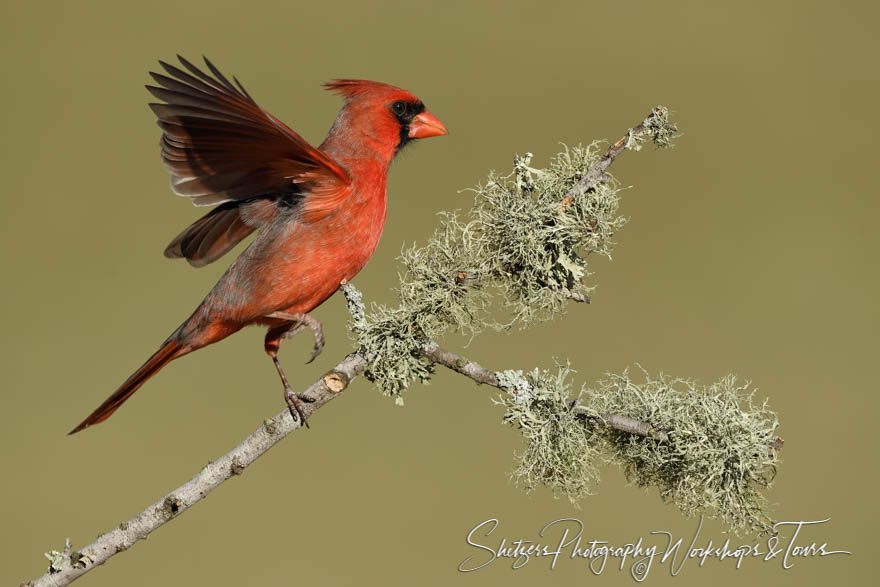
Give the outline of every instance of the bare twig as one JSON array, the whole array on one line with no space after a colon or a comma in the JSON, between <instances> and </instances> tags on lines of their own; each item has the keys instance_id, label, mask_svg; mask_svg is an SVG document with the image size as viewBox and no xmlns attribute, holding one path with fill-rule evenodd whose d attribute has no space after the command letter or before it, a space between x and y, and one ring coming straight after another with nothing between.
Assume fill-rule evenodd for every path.
<instances>
[{"instance_id":1,"label":"bare twig","mask_svg":"<svg viewBox=\"0 0 880 587\"><path fill-rule=\"evenodd\" d=\"M427 344L421 351L421 355L428 359L432 362L446 367L470 378L478 383L485 384L495 387L500 387L496 373L474 362L464 358L450 351L441 348L432 341Z\"/></svg>"},{"instance_id":2,"label":"bare twig","mask_svg":"<svg viewBox=\"0 0 880 587\"><path fill-rule=\"evenodd\" d=\"M639 435L639 436L648 437L661 442L669 442L669 436L666 432L657 428L646 422L641 421L622 415L605 413L598 417L582 414L586 421L592 426L596 428L604 426L621 432Z\"/></svg>"},{"instance_id":3,"label":"bare twig","mask_svg":"<svg viewBox=\"0 0 880 587\"><path fill-rule=\"evenodd\" d=\"M480 365L453 352L442 348L431 342L422 349L421 354L429 360L466 376L479 383L488 385L501 389L505 389L500 383L496 373ZM615 414L603 414L598 418L588 414L575 404L572 408L577 411L593 427L605 426L623 432L652 438L662 442L666 442L670 439L667 433L654 427L647 423L626 416Z\"/></svg>"},{"instance_id":4,"label":"bare twig","mask_svg":"<svg viewBox=\"0 0 880 587\"><path fill-rule=\"evenodd\" d=\"M287 407L273 418L265 420L264 424L233 449L215 461L209 463L191 480L170 492L136 516L100 536L91 544L64 557L59 564L53 564L51 571L24 585L37 587L66 585L105 562L114 555L127 549L201 500L222 483L234 476L241 475L248 466L286 436L300 428L300 424L292 420ZM360 353L352 353L307 389L304 394L315 401L302 405L307 418L315 411L344 391L352 380L362 373L368 361Z\"/></svg>"},{"instance_id":5,"label":"bare twig","mask_svg":"<svg viewBox=\"0 0 880 587\"><path fill-rule=\"evenodd\" d=\"M677 127L673 124L665 121L666 111L660 107L656 107L640 124L630 128L624 136L616 142L609 146L606 152L568 192L562 200L563 209L568 206L576 195L583 194L595 189L597 185L607 182L610 178L606 171L618 156L626 149L635 146L634 141L639 141L642 135L650 132L652 126L659 124L666 130L670 132L677 132Z\"/></svg>"},{"instance_id":6,"label":"bare twig","mask_svg":"<svg viewBox=\"0 0 880 587\"><path fill-rule=\"evenodd\" d=\"M582 293L573 292L569 292L568 298L576 302L590 304L591 302L590 297Z\"/></svg>"}]
</instances>

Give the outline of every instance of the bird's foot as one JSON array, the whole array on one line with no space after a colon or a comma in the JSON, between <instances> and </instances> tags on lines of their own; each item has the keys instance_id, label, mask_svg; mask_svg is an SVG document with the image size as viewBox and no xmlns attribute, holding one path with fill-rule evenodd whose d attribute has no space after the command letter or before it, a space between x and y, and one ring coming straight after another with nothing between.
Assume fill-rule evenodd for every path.
<instances>
[{"instance_id":1,"label":"bird's foot","mask_svg":"<svg viewBox=\"0 0 880 587\"><path fill-rule=\"evenodd\" d=\"M294 422L298 421L307 428L310 428L304 412L304 403L313 403L315 400L309 397L304 394L295 392L289 388L285 388L284 397L289 409L292 418Z\"/></svg>"},{"instance_id":2,"label":"bird's foot","mask_svg":"<svg viewBox=\"0 0 880 587\"><path fill-rule=\"evenodd\" d=\"M291 321L292 327L284 334L284 338L290 338L299 332L305 327L309 327L312 331L315 338L315 341L310 358L306 364L310 363L322 352L325 342L322 325L319 321L307 313L302 313L282 312L280 311L269 314L268 317L281 319Z\"/></svg>"}]
</instances>

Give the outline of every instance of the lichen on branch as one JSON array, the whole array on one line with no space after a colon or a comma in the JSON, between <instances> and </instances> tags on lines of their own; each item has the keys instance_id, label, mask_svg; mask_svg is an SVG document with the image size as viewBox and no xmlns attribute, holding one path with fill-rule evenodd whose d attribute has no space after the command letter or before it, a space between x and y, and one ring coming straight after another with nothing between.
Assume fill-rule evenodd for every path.
<instances>
[{"instance_id":1,"label":"lichen on branch","mask_svg":"<svg viewBox=\"0 0 880 587\"><path fill-rule=\"evenodd\" d=\"M516 454L517 466L511 477L529 491L542 484L576 504L595 489L599 476L596 468L604 462L622 466L630 482L644 488L657 487L663 500L678 507L688 517L699 513L721 519L732 531L768 531L772 525L765 498L760 491L771 486L779 460L778 418L765 401L757 402L748 384L738 384L732 375L706 387L687 380L644 374L644 382L634 382L627 371L620 375L611 374L594 388L574 391L570 379L572 369L562 364L555 371L509 372L499 373L505 392L496 400L506 408L503 421L520 429L526 441L526 450ZM612 417L641 422L662 433L653 435L636 434L605 423Z\"/></svg>"},{"instance_id":2,"label":"lichen on branch","mask_svg":"<svg viewBox=\"0 0 880 587\"><path fill-rule=\"evenodd\" d=\"M474 336L486 328L507 329L553 318L564 311L567 300L586 300L593 289L585 280L590 274L587 258L595 253L609 258L614 244L612 238L626 221L618 212L620 186L607 174L588 189L578 189L578 184L601 159L599 142L587 146L565 147L543 170L529 167L530 157L517 158L514 171L506 175L491 173L486 181L472 189L475 204L465 213L441 212L440 225L424 246L407 247L401 254L403 269L397 289L399 306L373 305L363 323L351 325L357 343L374 358L365 373L385 394L399 398L413 380L425 381L431 372L416 351L432 338L438 338L450 329ZM503 308L504 318L496 318Z\"/></svg>"},{"instance_id":3,"label":"lichen on branch","mask_svg":"<svg viewBox=\"0 0 880 587\"><path fill-rule=\"evenodd\" d=\"M603 461L601 437L593 427L586 425L580 411L576 409L581 392L572 398L571 367L560 364L555 372L537 369L524 374L520 371L507 371L499 373L500 382L505 390L496 401L506 408L502 421L520 430L526 442L525 450L514 455L518 465L511 475L514 481L530 492L542 483L558 495L566 496L575 507L580 500L594 492L599 480L598 465Z\"/></svg>"},{"instance_id":4,"label":"lichen on branch","mask_svg":"<svg viewBox=\"0 0 880 587\"><path fill-rule=\"evenodd\" d=\"M359 347L304 391L306 416L335 398L361 373L366 373L382 391L402 402L402 392L415 380L427 381L436 363L481 383L502 389L503 421L522 430L527 443L513 476L530 488L542 483L575 501L591 492L598 482L596 463L605 459L621 464L634 484L658 487L662 497L688 514L710 509L734 528L766 528L765 501L759 490L772 482L782 441L774 435L778 424L775 414L729 377L710 387L660 377L637 384L624 375L611 375L594 390L573 389L568 363L554 371L492 371L439 346L433 341L451 328L474 336L486 327L507 328L557 316L569 301L589 301L589 254L611 255L614 234L625 222L617 213L620 187L606 170L624 149L638 150L647 139L659 147L667 147L677 131L664 107L658 107L600 155L598 144L562 150L543 170L531 167L531 155L516 157L511 175L493 175L475 190L474 208L464 214L442 214L440 227L423 247L411 247L403 252L404 271L398 290L399 306L373 305L368 313L359 292L350 284L341 285L352 317L351 330ZM302 425L285 408L226 454L208 464L192 479L79 550L45 553L51 564L45 574L26 585L65 585L125 551L190 508ZM508 316L499 322L495 315L499 299L507 305Z\"/></svg>"},{"instance_id":5,"label":"lichen on branch","mask_svg":"<svg viewBox=\"0 0 880 587\"><path fill-rule=\"evenodd\" d=\"M402 251L398 306L375 305L351 326L362 352L370 357L365 374L383 392L401 403L404 390L414 381L428 381L434 364L426 352L449 329L474 337L486 328L509 329L559 317L569 301L589 301L594 288L588 263L591 254L611 258L615 236L627 220L618 213L621 186L607 170L616 157L626 149L637 151L649 140L658 148L669 147L677 132L665 107L655 107L645 120L603 151L600 142L565 148L540 169L532 165L533 155L516 156L510 174L490 173L486 181L473 188L473 206L466 212L441 212L439 227L423 246L412 246ZM766 502L758 489L769 485L778 457L774 443L777 418L764 406L756 407L730 376L707 388L686 381L647 377L643 384L634 384L627 375L611 375L594 390L573 392L568 364L553 371L503 371L490 376L504 392L498 401L507 408L502 420L521 430L527 445L518 455L513 478L529 490L542 483L575 503L593 491L598 481L597 465L603 461L621 464L633 484L658 487L662 498L678 506L688 516L700 512L721 517L733 530L767 528Z\"/></svg>"},{"instance_id":6,"label":"lichen on branch","mask_svg":"<svg viewBox=\"0 0 880 587\"><path fill-rule=\"evenodd\" d=\"M703 512L713 512L733 530L754 528L767 532L771 525L767 510L768 502L759 490L771 487L779 461L778 416L768 408L768 400L758 401L749 383L738 383L734 376L729 375L708 386L702 386L690 380L662 376L654 378L644 372L644 382L635 383L626 372L619 375L610 375L588 394L589 408L595 413L615 413L650 422L668 432L670 442L635 442L633 437L602 427L601 432L612 459L622 465L629 480L640 487L657 487L663 500L675 505L688 517Z\"/></svg>"}]
</instances>

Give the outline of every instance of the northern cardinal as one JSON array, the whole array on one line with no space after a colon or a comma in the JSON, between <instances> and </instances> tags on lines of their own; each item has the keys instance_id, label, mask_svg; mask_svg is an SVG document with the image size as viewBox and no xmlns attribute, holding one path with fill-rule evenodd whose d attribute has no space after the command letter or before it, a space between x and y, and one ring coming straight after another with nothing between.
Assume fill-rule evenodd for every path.
<instances>
[{"instance_id":1,"label":"northern cardinal","mask_svg":"<svg viewBox=\"0 0 880 587\"><path fill-rule=\"evenodd\" d=\"M167 75L150 72L157 85L145 87L163 103L150 103L161 129L160 154L175 193L190 198L196 206L217 206L178 235L165 250L165 257L184 258L196 268L215 261L256 229L258 233L189 318L109 398L73 430L72 434L107 419L140 387L170 361L223 339L250 324L268 325L264 346L280 375L292 417L304 423L299 396L291 390L276 355L282 340L307 326L316 333L312 360L324 344L320 324L308 314L359 272L375 251L386 220L386 189L388 169L395 155L412 139L444 135L448 131L414 94L384 83L340 78L324 85L346 101L326 138L318 149L256 104L235 77L235 86L206 58L212 77L178 55L183 69L159 61Z\"/></svg>"}]
</instances>

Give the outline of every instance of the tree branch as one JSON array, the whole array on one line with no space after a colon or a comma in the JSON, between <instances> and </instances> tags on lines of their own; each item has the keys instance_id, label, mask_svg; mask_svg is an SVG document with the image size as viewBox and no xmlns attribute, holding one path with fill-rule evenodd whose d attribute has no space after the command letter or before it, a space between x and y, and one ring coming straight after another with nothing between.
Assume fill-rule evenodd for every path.
<instances>
[{"instance_id":1,"label":"tree branch","mask_svg":"<svg viewBox=\"0 0 880 587\"><path fill-rule=\"evenodd\" d=\"M658 106L639 124L629 129L623 137L608 147L604 156L591 167L578 183L573 186L563 198L562 203L563 207L567 207L578 193L585 193L592 190L601 183L608 181L607 170L617 157L627 148L638 150L644 134L648 133L659 124L664 132L654 141L663 146L667 144L670 136L678 131L677 125L665 121L668 114L666 109Z\"/></svg>"},{"instance_id":2,"label":"tree branch","mask_svg":"<svg viewBox=\"0 0 880 587\"><path fill-rule=\"evenodd\" d=\"M115 554L125 551L163 525L172 520L201 500L221 484L234 476L241 475L247 467L282 439L301 427L300 423L292 420L289 410L286 408L272 419L267 419L260 427L237 446L215 461L209 463L192 479L164 496L137 515L98 537L94 542L78 551L60 555L51 563L49 572L23 585L38 587L66 585L105 562ZM369 359L358 353L351 353L334 368L310 386L305 392L306 397L315 401L303 404L304 415L308 417L347 388L350 382L364 371Z\"/></svg>"},{"instance_id":3,"label":"tree branch","mask_svg":"<svg viewBox=\"0 0 880 587\"><path fill-rule=\"evenodd\" d=\"M480 384L486 384L501 389L506 389L501 384L496 373L468 359L442 348L431 342L421 350L421 355L434 363L439 364L470 378ZM576 405L571 406L576 411L594 428L605 426L623 432L652 438L662 442L666 442L670 439L667 433L654 427L647 423L626 416L614 414L602 414L598 417L589 414Z\"/></svg>"},{"instance_id":4,"label":"tree branch","mask_svg":"<svg viewBox=\"0 0 880 587\"><path fill-rule=\"evenodd\" d=\"M57 586L66 585L132 546L200 501L221 484L232 477L242 474L247 467L285 437L300 428L300 423L293 421L286 408L273 418L265 420L262 426L231 450L217 460L208 464L192 479L164 496L137 515L98 537L94 542L78 551L70 552L69 544L63 553L48 553L51 563L48 573L23 585L34 586ZM565 209L581 194L595 189L600 184L611 179L605 171L625 148L637 148L649 133L657 144L662 144L677 129L666 120L667 111L657 108L640 124L630 129L623 138L610 146L603 157L594 163L578 183L564 196L560 205ZM347 388L351 381L364 372L375 357L364 350L350 354L303 393L314 401L304 404L303 414L308 417ZM503 389L498 374L429 341L423 348L414 350L430 361L447 367L477 382ZM580 410L586 425L594 427L604 426L664 442L669 440L667 433L650 425L621 415L607 414L597 416L572 403L571 409ZM356 326L364 323L363 305L359 303L359 291L343 286ZM576 301L589 303L589 297L573 293L567 296Z\"/></svg>"},{"instance_id":5,"label":"tree branch","mask_svg":"<svg viewBox=\"0 0 880 587\"><path fill-rule=\"evenodd\" d=\"M83 548L60 557L60 561L52 563L49 572L34 580L23 584L30 587L54 587L66 585L147 537L155 530L174 519L201 500L225 481L242 474L247 467L281 440L302 426L291 419L289 410L285 409L262 425L237 446L215 461L211 462L189 481L164 496L137 515L98 537L94 542ZM347 388L351 381L363 372L369 359L359 352L353 352L308 388L303 395L315 401L303 404L303 412L307 418ZM420 352L424 357L480 383L502 389L495 372L431 343ZM667 435L645 423L621 415L604 415L599 419L584 416L591 426L606 426L625 432L667 441Z\"/></svg>"}]
</instances>

